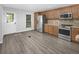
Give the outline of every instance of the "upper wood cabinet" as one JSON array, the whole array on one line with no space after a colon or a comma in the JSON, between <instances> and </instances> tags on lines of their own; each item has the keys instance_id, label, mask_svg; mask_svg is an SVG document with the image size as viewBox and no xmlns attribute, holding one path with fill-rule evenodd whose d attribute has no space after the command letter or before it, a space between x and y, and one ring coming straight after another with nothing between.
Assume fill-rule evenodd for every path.
<instances>
[{"instance_id":1,"label":"upper wood cabinet","mask_svg":"<svg viewBox=\"0 0 79 59\"><path fill-rule=\"evenodd\" d=\"M77 17L79 21L79 4L77 7Z\"/></svg>"},{"instance_id":2,"label":"upper wood cabinet","mask_svg":"<svg viewBox=\"0 0 79 59\"><path fill-rule=\"evenodd\" d=\"M78 15L78 6L72 6L71 9L73 17L73 19L78 19L79 18Z\"/></svg>"},{"instance_id":3,"label":"upper wood cabinet","mask_svg":"<svg viewBox=\"0 0 79 59\"><path fill-rule=\"evenodd\" d=\"M50 10L43 12L40 13L46 15L46 19L51 20L55 19L53 20L59 19L60 14L65 13L72 13L74 21L76 19L78 19L79 21L79 4L77 5L76 5L65 7L60 8L56 9Z\"/></svg>"},{"instance_id":4,"label":"upper wood cabinet","mask_svg":"<svg viewBox=\"0 0 79 59\"><path fill-rule=\"evenodd\" d=\"M73 19L79 19L79 5L75 5L73 6L65 7L61 9L61 13L72 13Z\"/></svg>"},{"instance_id":5,"label":"upper wood cabinet","mask_svg":"<svg viewBox=\"0 0 79 59\"><path fill-rule=\"evenodd\" d=\"M52 13L51 12L47 12L46 15L47 19L50 19L48 20L52 19Z\"/></svg>"},{"instance_id":6,"label":"upper wood cabinet","mask_svg":"<svg viewBox=\"0 0 79 59\"><path fill-rule=\"evenodd\" d=\"M41 13L40 11L39 15L46 15L46 13L44 12Z\"/></svg>"},{"instance_id":7,"label":"upper wood cabinet","mask_svg":"<svg viewBox=\"0 0 79 59\"><path fill-rule=\"evenodd\" d=\"M51 10L44 13L47 13L45 14L47 19L49 20L53 20L58 19L59 14L58 11L59 10L52 10L54 11Z\"/></svg>"},{"instance_id":8,"label":"upper wood cabinet","mask_svg":"<svg viewBox=\"0 0 79 59\"><path fill-rule=\"evenodd\" d=\"M64 12L67 13L72 13L71 9L72 11L71 7L66 7L65 9L64 7Z\"/></svg>"},{"instance_id":9,"label":"upper wood cabinet","mask_svg":"<svg viewBox=\"0 0 79 59\"><path fill-rule=\"evenodd\" d=\"M54 12L54 19L57 20L59 19L59 14L60 16L59 12L60 12L57 8Z\"/></svg>"},{"instance_id":10,"label":"upper wood cabinet","mask_svg":"<svg viewBox=\"0 0 79 59\"><path fill-rule=\"evenodd\" d=\"M59 14L68 13L72 13L71 8L72 7L66 7L58 9L60 10L59 13Z\"/></svg>"}]
</instances>

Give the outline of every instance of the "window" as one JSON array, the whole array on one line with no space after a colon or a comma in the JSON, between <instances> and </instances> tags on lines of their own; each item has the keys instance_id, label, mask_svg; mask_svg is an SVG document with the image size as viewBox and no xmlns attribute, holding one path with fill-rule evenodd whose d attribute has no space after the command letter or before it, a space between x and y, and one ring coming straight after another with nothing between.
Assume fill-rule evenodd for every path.
<instances>
[{"instance_id":1,"label":"window","mask_svg":"<svg viewBox=\"0 0 79 59\"><path fill-rule=\"evenodd\" d=\"M31 26L31 15L26 15L26 28L32 27Z\"/></svg>"},{"instance_id":2,"label":"window","mask_svg":"<svg viewBox=\"0 0 79 59\"><path fill-rule=\"evenodd\" d=\"M7 23L10 23L14 21L14 14L12 13L7 13Z\"/></svg>"}]
</instances>

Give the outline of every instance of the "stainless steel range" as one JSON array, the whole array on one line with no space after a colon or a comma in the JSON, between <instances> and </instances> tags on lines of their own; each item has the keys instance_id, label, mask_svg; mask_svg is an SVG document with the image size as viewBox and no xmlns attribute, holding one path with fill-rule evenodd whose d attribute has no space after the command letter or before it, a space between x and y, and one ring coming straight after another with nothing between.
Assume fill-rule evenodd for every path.
<instances>
[{"instance_id":1,"label":"stainless steel range","mask_svg":"<svg viewBox=\"0 0 79 59\"><path fill-rule=\"evenodd\" d=\"M59 38L64 39L68 41L71 41L71 26L67 25L63 25L59 26L59 36L58 34Z\"/></svg>"}]
</instances>

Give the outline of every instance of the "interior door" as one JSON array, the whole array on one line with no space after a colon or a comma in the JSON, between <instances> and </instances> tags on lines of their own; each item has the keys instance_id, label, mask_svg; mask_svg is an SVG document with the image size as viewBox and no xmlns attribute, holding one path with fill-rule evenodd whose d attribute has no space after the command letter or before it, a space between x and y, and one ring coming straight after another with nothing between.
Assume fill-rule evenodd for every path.
<instances>
[{"instance_id":1,"label":"interior door","mask_svg":"<svg viewBox=\"0 0 79 59\"><path fill-rule=\"evenodd\" d=\"M6 13L6 34L13 33L17 32L16 31L16 25L15 14L13 13Z\"/></svg>"}]
</instances>

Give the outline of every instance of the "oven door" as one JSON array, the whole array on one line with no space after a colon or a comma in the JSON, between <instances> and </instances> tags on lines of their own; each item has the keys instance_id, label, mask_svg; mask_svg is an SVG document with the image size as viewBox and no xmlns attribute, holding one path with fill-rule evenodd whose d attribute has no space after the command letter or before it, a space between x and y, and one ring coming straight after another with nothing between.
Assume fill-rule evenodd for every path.
<instances>
[{"instance_id":1,"label":"oven door","mask_svg":"<svg viewBox=\"0 0 79 59\"><path fill-rule=\"evenodd\" d=\"M58 33L59 38L64 39L68 41L71 41L71 35L70 37L71 33L70 35L70 30L66 29L59 29L59 35Z\"/></svg>"},{"instance_id":2,"label":"oven door","mask_svg":"<svg viewBox=\"0 0 79 59\"><path fill-rule=\"evenodd\" d=\"M59 34L66 35L66 36L70 36L70 30L64 29L59 29Z\"/></svg>"}]
</instances>

